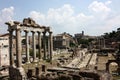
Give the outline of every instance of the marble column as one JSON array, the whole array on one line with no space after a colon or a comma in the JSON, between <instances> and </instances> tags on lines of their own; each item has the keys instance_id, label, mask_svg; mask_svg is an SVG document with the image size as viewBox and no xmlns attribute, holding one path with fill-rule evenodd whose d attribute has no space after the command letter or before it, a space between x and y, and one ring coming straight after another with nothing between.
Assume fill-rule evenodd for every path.
<instances>
[{"instance_id":1,"label":"marble column","mask_svg":"<svg viewBox=\"0 0 120 80\"><path fill-rule=\"evenodd\" d=\"M30 63L29 56L29 39L28 35L29 31L25 31L26 43L26 63Z\"/></svg>"},{"instance_id":2,"label":"marble column","mask_svg":"<svg viewBox=\"0 0 120 80\"><path fill-rule=\"evenodd\" d=\"M38 43L39 47L38 51L39 57L39 61L42 59L41 56L42 58L41 53L41 32L38 32Z\"/></svg>"},{"instance_id":3,"label":"marble column","mask_svg":"<svg viewBox=\"0 0 120 80\"><path fill-rule=\"evenodd\" d=\"M22 62L21 51L21 33L20 29L16 29L16 58L17 62L16 66L19 67L21 67Z\"/></svg>"},{"instance_id":4,"label":"marble column","mask_svg":"<svg viewBox=\"0 0 120 80\"><path fill-rule=\"evenodd\" d=\"M52 62L52 58L53 48L53 41L52 32L49 32L50 45L50 59Z\"/></svg>"},{"instance_id":5,"label":"marble column","mask_svg":"<svg viewBox=\"0 0 120 80\"><path fill-rule=\"evenodd\" d=\"M46 32L43 32L43 41L44 53L44 60L46 60Z\"/></svg>"},{"instance_id":6,"label":"marble column","mask_svg":"<svg viewBox=\"0 0 120 80\"><path fill-rule=\"evenodd\" d=\"M36 41L35 37L35 33L36 32L32 31L32 37L33 49L33 62L36 62L36 42L35 39Z\"/></svg>"},{"instance_id":7,"label":"marble column","mask_svg":"<svg viewBox=\"0 0 120 80\"><path fill-rule=\"evenodd\" d=\"M12 47L14 46L12 46L13 42L13 30L9 30L9 48L10 60L10 66L13 66L14 64L14 56Z\"/></svg>"}]
</instances>

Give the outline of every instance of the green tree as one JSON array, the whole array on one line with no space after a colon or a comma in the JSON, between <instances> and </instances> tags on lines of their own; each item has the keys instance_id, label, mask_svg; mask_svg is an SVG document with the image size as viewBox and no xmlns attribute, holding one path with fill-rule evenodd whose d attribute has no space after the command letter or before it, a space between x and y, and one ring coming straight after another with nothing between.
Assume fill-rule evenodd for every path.
<instances>
[{"instance_id":1,"label":"green tree","mask_svg":"<svg viewBox=\"0 0 120 80\"><path fill-rule=\"evenodd\" d=\"M70 45L69 43L70 47L75 47L77 45L75 43L71 42L70 41Z\"/></svg>"}]
</instances>

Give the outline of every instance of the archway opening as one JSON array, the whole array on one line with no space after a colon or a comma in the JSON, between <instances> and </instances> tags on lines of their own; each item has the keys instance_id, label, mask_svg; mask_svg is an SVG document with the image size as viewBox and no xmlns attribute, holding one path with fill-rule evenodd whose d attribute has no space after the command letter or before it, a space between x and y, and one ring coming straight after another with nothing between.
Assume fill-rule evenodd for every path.
<instances>
[{"instance_id":1,"label":"archway opening","mask_svg":"<svg viewBox=\"0 0 120 80\"><path fill-rule=\"evenodd\" d=\"M118 75L118 70L117 72L118 66L119 65L115 62L111 62L109 65L109 72L114 75Z\"/></svg>"}]
</instances>

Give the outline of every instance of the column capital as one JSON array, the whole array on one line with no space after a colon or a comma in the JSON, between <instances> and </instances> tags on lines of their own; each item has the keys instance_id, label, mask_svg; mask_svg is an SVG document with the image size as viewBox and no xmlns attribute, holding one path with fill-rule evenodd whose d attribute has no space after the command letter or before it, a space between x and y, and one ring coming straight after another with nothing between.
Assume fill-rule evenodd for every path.
<instances>
[{"instance_id":1,"label":"column capital","mask_svg":"<svg viewBox=\"0 0 120 80\"><path fill-rule=\"evenodd\" d=\"M28 33L29 31L28 30L24 30L24 32Z\"/></svg>"},{"instance_id":2,"label":"column capital","mask_svg":"<svg viewBox=\"0 0 120 80\"><path fill-rule=\"evenodd\" d=\"M44 32L42 32L44 36L46 35L46 31Z\"/></svg>"},{"instance_id":3,"label":"column capital","mask_svg":"<svg viewBox=\"0 0 120 80\"><path fill-rule=\"evenodd\" d=\"M39 34L42 32L38 31L36 32Z\"/></svg>"},{"instance_id":4,"label":"column capital","mask_svg":"<svg viewBox=\"0 0 120 80\"><path fill-rule=\"evenodd\" d=\"M54 32L50 31L49 34L52 34Z\"/></svg>"},{"instance_id":5,"label":"column capital","mask_svg":"<svg viewBox=\"0 0 120 80\"><path fill-rule=\"evenodd\" d=\"M46 34L46 31L43 31L45 32L41 32L44 34Z\"/></svg>"},{"instance_id":6,"label":"column capital","mask_svg":"<svg viewBox=\"0 0 120 80\"><path fill-rule=\"evenodd\" d=\"M15 30L13 29L8 29L9 32L13 32Z\"/></svg>"},{"instance_id":7,"label":"column capital","mask_svg":"<svg viewBox=\"0 0 120 80\"><path fill-rule=\"evenodd\" d=\"M14 30L19 31L21 32L21 30L22 29L18 28Z\"/></svg>"},{"instance_id":8,"label":"column capital","mask_svg":"<svg viewBox=\"0 0 120 80\"><path fill-rule=\"evenodd\" d=\"M30 31L33 33L35 33L35 31Z\"/></svg>"}]
</instances>

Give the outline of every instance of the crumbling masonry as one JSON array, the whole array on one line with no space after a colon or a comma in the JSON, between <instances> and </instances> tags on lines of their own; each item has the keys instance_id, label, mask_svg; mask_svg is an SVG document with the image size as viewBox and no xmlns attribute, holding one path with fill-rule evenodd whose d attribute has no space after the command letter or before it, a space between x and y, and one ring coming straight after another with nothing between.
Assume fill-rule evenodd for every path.
<instances>
[{"instance_id":1,"label":"crumbling masonry","mask_svg":"<svg viewBox=\"0 0 120 80\"><path fill-rule=\"evenodd\" d=\"M46 44L47 46L46 41L46 34L48 31L49 35L49 42L48 40L49 44L48 42L49 50L48 48L49 52L49 57L51 62L52 58L53 44L52 40L53 42L52 37L52 30L51 32L50 27L41 26L37 24L36 23L35 21L30 18L25 18L22 23L15 21L6 22L7 26L8 24L9 38L9 44L10 60L10 64L9 71L10 79L13 80L25 80L26 78L24 70L22 67L22 60L21 51L22 53L21 48L21 31L24 31L25 32L26 44L26 62L29 63L30 63L29 54L29 42L28 33L32 32L30 33L32 33L32 38L33 44L32 42L33 50L33 62L37 62L36 55L36 44L35 35L37 32L38 36L38 40L39 50L38 48L39 56L39 61L42 59L41 54L41 44L42 40L41 42L42 38L41 40L41 34L43 34L43 43L44 55L43 59L47 59L47 51L46 47L47 49ZM14 60L14 55L12 51L13 43L12 41L13 37L13 33L15 30L16 42L16 66Z\"/></svg>"}]
</instances>

